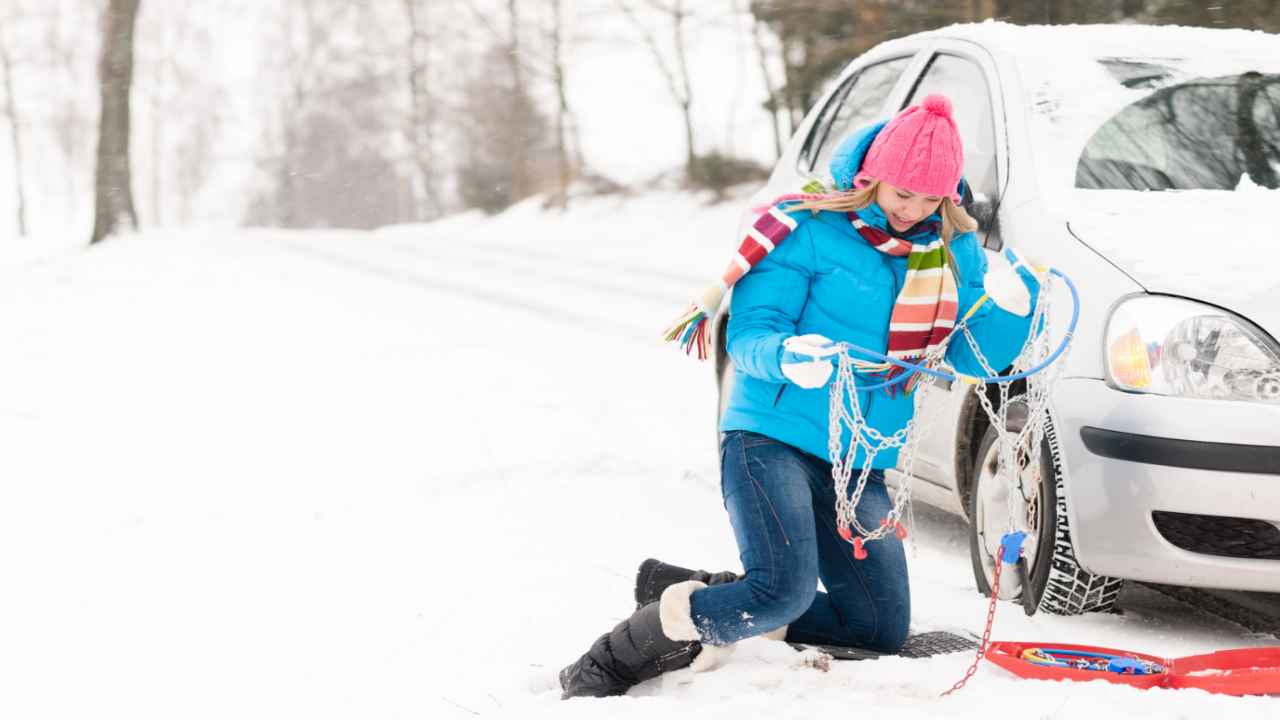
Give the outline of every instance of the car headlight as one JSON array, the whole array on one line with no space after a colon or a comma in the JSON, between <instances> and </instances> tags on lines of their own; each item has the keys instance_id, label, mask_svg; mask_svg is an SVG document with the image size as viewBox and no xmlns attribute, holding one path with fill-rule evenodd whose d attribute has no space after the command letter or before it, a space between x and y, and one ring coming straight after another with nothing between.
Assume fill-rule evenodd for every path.
<instances>
[{"instance_id":1,"label":"car headlight","mask_svg":"<svg viewBox=\"0 0 1280 720\"><path fill-rule=\"evenodd\" d=\"M1114 309L1108 322L1105 347L1108 382L1121 390L1193 398L1259 402L1280 404L1280 346L1263 331L1245 319L1215 307L1179 298L1144 295L1125 299Z\"/></svg>"}]
</instances>

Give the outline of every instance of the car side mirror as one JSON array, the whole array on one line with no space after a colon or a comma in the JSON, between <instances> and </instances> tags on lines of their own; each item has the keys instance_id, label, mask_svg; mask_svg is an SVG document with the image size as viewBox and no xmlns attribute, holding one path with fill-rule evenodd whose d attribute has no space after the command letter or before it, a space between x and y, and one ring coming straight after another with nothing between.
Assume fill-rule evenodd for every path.
<instances>
[{"instance_id":1,"label":"car side mirror","mask_svg":"<svg viewBox=\"0 0 1280 720\"><path fill-rule=\"evenodd\" d=\"M989 231L995 220L995 210L994 203L988 195L981 193L976 193L966 209L969 215L977 221L979 225L979 230L984 231Z\"/></svg>"},{"instance_id":2,"label":"car side mirror","mask_svg":"<svg viewBox=\"0 0 1280 720\"><path fill-rule=\"evenodd\" d=\"M986 246L993 250L1002 250L1002 243L999 238L999 233L994 231L997 219L997 211L996 204L988 195L981 193L975 193L972 200L966 209L967 213L978 223L978 231L985 241Z\"/></svg>"}]
</instances>

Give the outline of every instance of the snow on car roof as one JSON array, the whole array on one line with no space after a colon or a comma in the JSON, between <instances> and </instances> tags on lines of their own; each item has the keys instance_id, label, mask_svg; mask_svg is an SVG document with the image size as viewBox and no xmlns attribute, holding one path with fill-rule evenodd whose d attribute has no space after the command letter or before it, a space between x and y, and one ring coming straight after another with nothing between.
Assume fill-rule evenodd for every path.
<instances>
[{"instance_id":1,"label":"snow on car roof","mask_svg":"<svg viewBox=\"0 0 1280 720\"><path fill-rule=\"evenodd\" d=\"M1045 57L1058 60L1135 56L1148 57L1182 58L1210 64L1218 57L1268 59L1274 64L1280 61L1280 35L1241 29L1221 29L1164 25L1115 24L1109 25L1039 25L1021 26L1001 22L988 21L979 23L953 25L921 34L969 39L1016 57Z\"/></svg>"}]
</instances>

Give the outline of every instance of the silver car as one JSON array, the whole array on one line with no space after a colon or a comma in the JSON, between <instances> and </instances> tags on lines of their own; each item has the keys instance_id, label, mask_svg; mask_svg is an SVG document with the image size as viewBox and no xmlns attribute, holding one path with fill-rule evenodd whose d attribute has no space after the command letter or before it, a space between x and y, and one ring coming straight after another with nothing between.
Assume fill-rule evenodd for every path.
<instances>
[{"instance_id":1,"label":"silver car","mask_svg":"<svg viewBox=\"0 0 1280 720\"><path fill-rule=\"evenodd\" d=\"M1069 614L1109 609L1124 578L1185 586L1280 592L1280 306L1280 36L1257 32L1144 26L1024 27L986 23L946 28L883 43L852 61L804 120L753 206L819 178L829 183L828 160L842 138L936 91L950 96L965 145L970 214L980 221L979 237L992 252L1008 241L1029 259L1061 269L1081 289L1081 320L1051 403L1041 469L1021 472L1029 535L1017 582L1002 582L1002 596L1035 611ZM973 567L979 591L989 593L995 551L1008 522L1008 483L994 483L994 431L969 385L939 382L923 410L935 419L914 463L914 497L969 518ZM717 376L724 401L735 371L717 340ZM1060 286L1052 299L1055 326L1069 316L1070 298ZM727 312L713 326L723 339Z\"/></svg>"}]
</instances>

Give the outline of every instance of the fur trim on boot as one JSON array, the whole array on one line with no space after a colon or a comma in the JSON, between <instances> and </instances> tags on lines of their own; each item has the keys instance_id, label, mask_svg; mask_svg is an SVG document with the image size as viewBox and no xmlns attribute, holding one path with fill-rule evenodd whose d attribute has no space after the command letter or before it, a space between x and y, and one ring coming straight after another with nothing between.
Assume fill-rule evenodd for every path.
<instances>
[{"instance_id":1,"label":"fur trim on boot","mask_svg":"<svg viewBox=\"0 0 1280 720\"><path fill-rule=\"evenodd\" d=\"M691 595L693 591L706 587L706 583L695 580L689 580L669 586L663 591L660 602L660 616L664 634L673 639L682 640L701 640L701 635L697 630L691 615ZM702 643L702 650L692 662L691 669L695 672L707 672L725 663L733 651L734 645L720 646Z\"/></svg>"},{"instance_id":2,"label":"fur trim on boot","mask_svg":"<svg viewBox=\"0 0 1280 720\"><path fill-rule=\"evenodd\" d=\"M724 571L713 573L702 570L692 570L682 567L668 564L653 558L648 558L641 563L638 569L635 583L634 596L637 608L660 599L663 591L672 584L689 580L697 580L711 586L736 581L741 576L729 571Z\"/></svg>"},{"instance_id":3,"label":"fur trim on boot","mask_svg":"<svg viewBox=\"0 0 1280 720\"><path fill-rule=\"evenodd\" d=\"M668 586L663 592L659 603L662 632L671 640L697 641L702 639L692 620L690 595L694 591L708 586L704 583L693 579Z\"/></svg>"}]
</instances>

